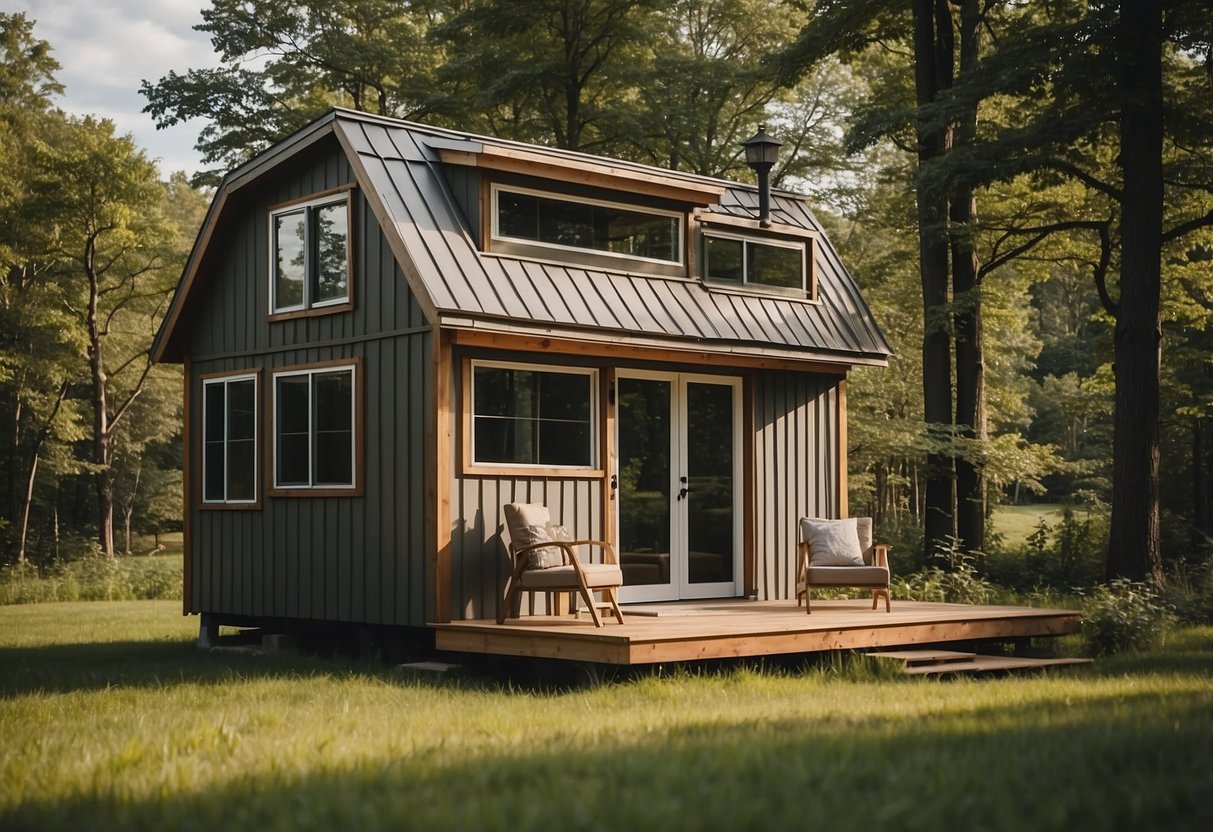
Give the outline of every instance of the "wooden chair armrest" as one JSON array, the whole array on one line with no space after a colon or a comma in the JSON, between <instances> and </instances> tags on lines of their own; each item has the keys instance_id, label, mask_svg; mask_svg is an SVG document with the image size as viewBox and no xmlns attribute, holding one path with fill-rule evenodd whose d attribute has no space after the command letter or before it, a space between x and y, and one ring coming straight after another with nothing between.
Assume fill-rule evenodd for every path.
<instances>
[{"instance_id":1,"label":"wooden chair armrest","mask_svg":"<svg viewBox=\"0 0 1213 832\"><path fill-rule=\"evenodd\" d=\"M561 541L542 541L518 548L514 550L515 563L521 563L525 561L524 556L537 549L552 547L557 547L565 550L566 560L569 555L575 560L575 556L569 542Z\"/></svg>"},{"instance_id":2,"label":"wooden chair armrest","mask_svg":"<svg viewBox=\"0 0 1213 832\"><path fill-rule=\"evenodd\" d=\"M888 560L889 544L875 544L874 549L874 555L875 565L883 567L887 569L889 568Z\"/></svg>"},{"instance_id":3,"label":"wooden chair armrest","mask_svg":"<svg viewBox=\"0 0 1213 832\"><path fill-rule=\"evenodd\" d=\"M606 541L593 539L580 539L582 540L566 541L570 547L587 546L599 546L603 551L603 563L617 564L617 557L612 545Z\"/></svg>"}]
</instances>

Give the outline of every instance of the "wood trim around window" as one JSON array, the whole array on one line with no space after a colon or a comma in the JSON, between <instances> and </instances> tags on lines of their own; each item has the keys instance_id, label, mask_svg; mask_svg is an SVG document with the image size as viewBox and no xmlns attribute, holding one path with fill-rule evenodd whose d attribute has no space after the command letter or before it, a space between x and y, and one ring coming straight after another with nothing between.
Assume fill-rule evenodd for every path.
<instances>
[{"instance_id":1,"label":"wood trim around window","mask_svg":"<svg viewBox=\"0 0 1213 832\"><path fill-rule=\"evenodd\" d=\"M601 423L600 413L603 407L601 388L602 368L587 366L537 364L519 361L465 357L460 358L459 445L458 457L460 477L491 477L521 479L604 479L603 454L604 448L597 433L598 424L591 425L596 438L598 465L592 468L511 465L504 463L475 464L472 455L472 423L473 411L472 386L472 361L500 366L509 366L554 372L573 370L599 379L598 389L591 388L598 399L598 405L591 417L592 422Z\"/></svg>"},{"instance_id":2,"label":"wood trim around window","mask_svg":"<svg viewBox=\"0 0 1213 832\"><path fill-rule=\"evenodd\" d=\"M355 308L356 290L356 250L355 239L359 226L354 196L357 189L356 183L350 183L304 197L270 206L265 211L266 225L268 268L268 292L270 307L265 320L271 323L350 312ZM273 309L274 297L274 241L273 214L295 207L326 201L344 193L347 219L346 250L346 276L347 298L342 302L278 312Z\"/></svg>"},{"instance_id":3,"label":"wood trim around window","mask_svg":"<svg viewBox=\"0 0 1213 832\"><path fill-rule=\"evenodd\" d=\"M303 497L310 498L333 497L364 497L366 461L365 416L365 405L366 397L364 363L361 356L352 357L272 368L268 370L269 383L266 395L268 406L264 408L266 437L264 461L266 495L272 497ZM277 487L276 482L275 455L276 451L275 414L276 376L307 371L320 371L342 367L352 367L354 378L354 449L353 453L354 481L352 487Z\"/></svg>"},{"instance_id":4,"label":"wood trim around window","mask_svg":"<svg viewBox=\"0 0 1213 832\"><path fill-rule=\"evenodd\" d=\"M260 510L263 506L263 479L260 475L263 471L258 471L255 477L256 500L247 503L209 502L205 500L204 466L205 462L205 383L211 380L253 376L255 381L255 400L259 416L254 427L255 435L257 462L259 466L264 467L262 449L265 440L264 425L264 390L262 368L248 368L236 370L211 372L200 374L198 378L198 401L203 409L198 422L201 427L198 437L197 493L197 507L204 511L227 511Z\"/></svg>"}]
</instances>

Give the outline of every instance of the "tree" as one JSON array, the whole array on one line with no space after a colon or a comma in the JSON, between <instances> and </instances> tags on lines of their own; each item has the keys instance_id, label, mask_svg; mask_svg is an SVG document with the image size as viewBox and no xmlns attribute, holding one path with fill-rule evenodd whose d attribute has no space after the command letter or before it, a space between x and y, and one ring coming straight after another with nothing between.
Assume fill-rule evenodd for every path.
<instances>
[{"instance_id":1,"label":"tree","mask_svg":"<svg viewBox=\"0 0 1213 832\"><path fill-rule=\"evenodd\" d=\"M194 28L209 33L223 67L170 73L154 83L144 80L140 90L149 102L145 108L162 128L193 119L208 119L196 146L206 163L217 163L219 170L201 173L195 181L213 183L221 172L234 167L336 105L396 117L417 118L427 113L434 89L433 72L441 52L427 44L428 31L447 3L375 0L212 0L211 8L202 10L203 22Z\"/></svg>"},{"instance_id":2,"label":"tree","mask_svg":"<svg viewBox=\"0 0 1213 832\"><path fill-rule=\"evenodd\" d=\"M435 38L448 55L437 76L441 85L459 94L443 94L443 103L434 107L448 118L469 114L495 135L527 141L548 141L568 150L618 150L627 135L632 135L635 67L657 31L654 0L472 0L435 30Z\"/></svg>"},{"instance_id":3,"label":"tree","mask_svg":"<svg viewBox=\"0 0 1213 832\"><path fill-rule=\"evenodd\" d=\"M61 131L36 147L32 160L32 198L28 204L29 227L40 236L44 262L52 263L60 303L83 338L86 351L88 400L91 411L91 459L97 507L98 541L104 554L113 556L113 465L116 433L147 384L152 367L149 348L178 272L172 267L183 259L173 248L173 228L164 215L164 191L154 166L127 136L116 136L111 122L85 118L64 121Z\"/></svg>"}]
</instances>

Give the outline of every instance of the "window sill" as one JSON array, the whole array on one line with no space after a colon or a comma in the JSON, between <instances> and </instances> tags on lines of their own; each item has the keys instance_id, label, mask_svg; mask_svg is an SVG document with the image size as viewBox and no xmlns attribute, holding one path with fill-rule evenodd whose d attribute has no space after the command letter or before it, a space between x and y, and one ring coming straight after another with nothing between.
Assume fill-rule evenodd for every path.
<instances>
[{"instance_id":1,"label":"window sill","mask_svg":"<svg viewBox=\"0 0 1213 832\"><path fill-rule=\"evenodd\" d=\"M363 489L359 487L349 487L279 488L275 487L267 490L267 495L273 497L302 497L309 498L352 497L364 497Z\"/></svg>"},{"instance_id":2,"label":"window sill","mask_svg":"<svg viewBox=\"0 0 1213 832\"><path fill-rule=\"evenodd\" d=\"M463 477L506 477L518 479L534 478L549 479L605 479L605 471L601 469L567 468L534 466L482 465L464 465L462 472Z\"/></svg>"},{"instance_id":3,"label":"window sill","mask_svg":"<svg viewBox=\"0 0 1213 832\"><path fill-rule=\"evenodd\" d=\"M267 321L271 323L306 318L323 316L348 312L353 310L354 306L352 301L344 301L344 302L321 306L316 306L312 308L270 313L267 317Z\"/></svg>"},{"instance_id":4,"label":"window sill","mask_svg":"<svg viewBox=\"0 0 1213 832\"><path fill-rule=\"evenodd\" d=\"M198 509L205 511L228 510L235 511L241 511L260 510L262 507L262 503L260 499L254 502L199 502Z\"/></svg>"},{"instance_id":5,"label":"window sill","mask_svg":"<svg viewBox=\"0 0 1213 832\"><path fill-rule=\"evenodd\" d=\"M788 289L776 287L766 287L754 284L737 284L707 279L703 279L703 285L711 291L750 297L763 297L774 298L813 305L819 305L822 301L816 297L812 297L805 291L801 289Z\"/></svg>"}]
</instances>

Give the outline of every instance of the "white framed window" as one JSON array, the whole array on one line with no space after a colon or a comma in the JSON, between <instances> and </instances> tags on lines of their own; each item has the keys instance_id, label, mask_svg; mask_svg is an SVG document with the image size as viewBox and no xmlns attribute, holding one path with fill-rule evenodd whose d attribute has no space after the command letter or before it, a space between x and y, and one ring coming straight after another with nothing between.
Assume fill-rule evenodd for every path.
<instances>
[{"instance_id":1,"label":"white framed window","mask_svg":"<svg viewBox=\"0 0 1213 832\"><path fill-rule=\"evenodd\" d=\"M603 255L677 265L683 264L683 214L672 211L587 198L575 197L519 187L494 184L492 188L492 235L494 239L548 247L560 250L585 251Z\"/></svg>"},{"instance_id":2,"label":"white framed window","mask_svg":"<svg viewBox=\"0 0 1213 832\"><path fill-rule=\"evenodd\" d=\"M806 243L800 240L778 240L767 238L760 239L712 231L704 233L704 258L703 273L707 280L746 286L752 286L803 293L810 291L806 279Z\"/></svg>"},{"instance_id":3,"label":"white framed window","mask_svg":"<svg viewBox=\"0 0 1213 832\"><path fill-rule=\"evenodd\" d=\"M253 504L257 502L258 458L257 428L258 422L258 376L254 373L203 379L202 491L204 503L221 504Z\"/></svg>"},{"instance_id":4,"label":"white framed window","mask_svg":"<svg viewBox=\"0 0 1213 832\"><path fill-rule=\"evenodd\" d=\"M272 209L269 214L270 298L271 314L303 311L345 304L350 301L350 201L348 193L337 196L328 196Z\"/></svg>"},{"instance_id":5,"label":"white framed window","mask_svg":"<svg viewBox=\"0 0 1213 832\"><path fill-rule=\"evenodd\" d=\"M351 364L322 366L279 371L274 374L274 485L276 489L355 489L357 482L357 367Z\"/></svg>"},{"instance_id":6,"label":"white framed window","mask_svg":"<svg viewBox=\"0 0 1213 832\"><path fill-rule=\"evenodd\" d=\"M594 369L473 361L470 365L470 404L466 409L470 420L471 462L473 466L592 469L597 467L598 374Z\"/></svg>"}]
</instances>

